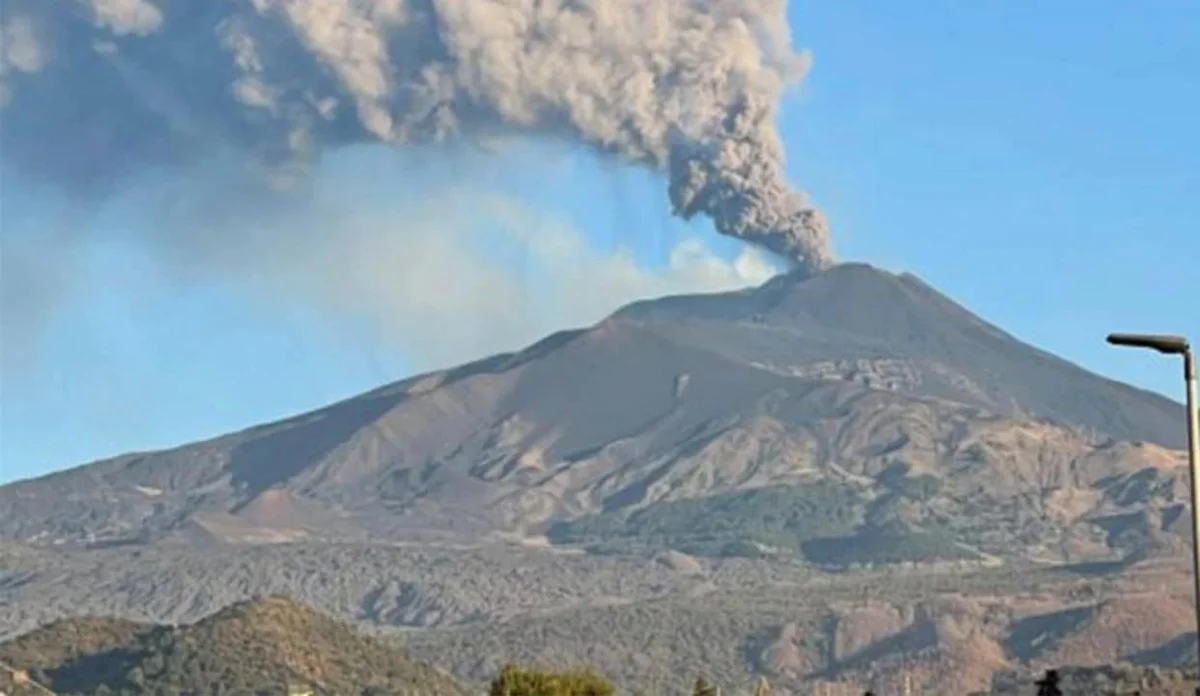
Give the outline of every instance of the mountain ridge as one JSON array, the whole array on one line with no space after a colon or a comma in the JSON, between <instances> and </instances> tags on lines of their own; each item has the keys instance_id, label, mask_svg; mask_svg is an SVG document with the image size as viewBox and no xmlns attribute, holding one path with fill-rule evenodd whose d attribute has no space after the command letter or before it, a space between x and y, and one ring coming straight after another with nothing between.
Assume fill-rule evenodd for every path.
<instances>
[{"instance_id":1,"label":"mountain ridge","mask_svg":"<svg viewBox=\"0 0 1200 696\"><path fill-rule=\"evenodd\" d=\"M470 692L448 675L434 667L412 659L391 644L357 634L348 626L285 597L269 596L233 603L195 622L181 626L141 624L125 620L89 617L59 620L0 645L0 659L23 670L61 694L106 692L116 694L184 692L191 693L283 693L289 686L321 689L321 693L419 693L459 696Z\"/></svg>"},{"instance_id":2,"label":"mountain ridge","mask_svg":"<svg viewBox=\"0 0 1200 696\"><path fill-rule=\"evenodd\" d=\"M1163 396L1097 375L1059 356L1030 345L961 306L913 274L894 275L865 264L846 263L814 277L778 276L756 290L703 298L713 305L733 305L748 299L754 306L740 306L734 317L727 314L723 318L755 318L770 325L781 305L789 325L822 327L832 325L857 338L867 337L896 357L930 357L929 344L920 345L921 350L912 351L904 333L937 335L942 341L948 325L963 334L967 328L1005 349L1018 347L1029 356L1091 382L1090 387L1105 393L1115 389L1118 396L1139 398L1147 409L1167 418L1148 427L1138 418L1110 430L1099 423L1074 423L1068 417L1061 420L1067 424L1090 426L1120 439L1142 439L1176 448L1184 447L1184 431L1180 425L1184 406ZM663 310L686 304L690 318L706 316L694 308L695 297L684 296L636 302L613 315L619 317L658 317ZM898 309L917 315L916 326L898 326L887 314ZM846 331L844 317L829 315L846 307L845 315L862 314L862 308L877 308L864 317L853 317L851 324L855 331ZM830 341L844 360L847 343L853 345L856 341ZM917 295L921 302L893 302L888 296ZM878 337L880 324L891 329L890 335ZM787 307L786 302L797 297L803 301ZM946 318L930 318L932 309ZM968 345L988 345L972 338Z\"/></svg>"},{"instance_id":3,"label":"mountain ridge","mask_svg":"<svg viewBox=\"0 0 1200 696\"><path fill-rule=\"evenodd\" d=\"M1179 404L1099 377L1015 339L914 278L850 264L811 278L783 275L756 289L635 303L587 329L558 332L522 350L416 376L293 417L160 452L136 453L0 488L0 608L0 636L10 636L81 611L162 623L190 622L250 596L284 593L375 632L402 631L406 648L470 681L487 678L505 661L545 656L565 666L587 662L639 689L660 682L660 665L712 665L733 685L758 674L797 690L845 679L889 693L905 680L940 693L976 691L1007 670L1024 674L1056 664L1187 659L1184 614L1189 597L1186 457L1171 445L1183 429Z\"/></svg>"},{"instance_id":4,"label":"mountain ridge","mask_svg":"<svg viewBox=\"0 0 1200 696\"><path fill-rule=\"evenodd\" d=\"M1183 410L1183 405L1161 394L1094 373L1057 355L1028 344L963 307L911 272L892 274L865 263L851 262L840 264L817 276L783 274L773 277L761 286L719 293L674 295L635 301L616 310L595 326L556 331L521 349L494 354L453 367L429 370L317 407L255 425L157 450L138 450L93 460L35 477L13 481L6 485L61 475L96 464L182 449L289 424L320 414L351 402L392 395L413 385L435 381L446 384L469 374L509 369L524 361L536 358L571 341L608 322L624 320L644 320L662 308L699 301L714 305L732 303L744 298L773 297L777 290L786 290L817 278L842 273L894 278L1004 340L1019 343L1062 365L1168 408ZM1167 436L1162 444L1174 447L1183 447L1182 432ZM689 305L690 313L695 317L694 305Z\"/></svg>"},{"instance_id":5,"label":"mountain ridge","mask_svg":"<svg viewBox=\"0 0 1200 696\"><path fill-rule=\"evenodd\" d=\"M590 328L559 332L520 350L413 377L289 418L160 452L129 454L0 488L0 514L11 521L0 533L27 543L143 543L172 536L267 542L422 535L476 537L499 531L537 535L554 522L603 511L771 485L793 485L817 475L871 488L890 466L959 483L979 477L962 464L977 450L1035 476L1067 477L1088 489L1097 482L1066 474L1073 461L1106 460L1121 441L1173 443L1178 404L1100 377L1018 341L911 276L891 274L863 264L844 264L814 277L778 276L759 288L713 295L679 296L632 304ZM1176 479L1174 458L1151 448L1122 450L1128 473L1154 465ZM1006 479L1003 468L989 467L984 476ZM1058 452L1040 465L1038 447ZM68 515L67 501L86 512ZM880 493L865 491L864 505ZM1052 467L1036 475L1030 466Z\"/></svg>"}]
</instances>

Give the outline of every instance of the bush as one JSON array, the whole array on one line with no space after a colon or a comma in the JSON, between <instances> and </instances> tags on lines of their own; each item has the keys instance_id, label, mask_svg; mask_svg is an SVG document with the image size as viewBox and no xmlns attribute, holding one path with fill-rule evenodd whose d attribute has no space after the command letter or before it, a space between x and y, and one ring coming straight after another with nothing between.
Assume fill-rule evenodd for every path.
<instances>
[{"instance_id":1,"label":"bush","mask_svg":"<svg viewBox=\"0 0 1200 696\"><path fill-rule=\"evenodd\" d=\"M615 690L611 684L590 670L584 670L564 672L554 672L530 670L508 665L503 668L491 685L489 692L491 696L612 696Z\"/></svg>"}]
</instances>

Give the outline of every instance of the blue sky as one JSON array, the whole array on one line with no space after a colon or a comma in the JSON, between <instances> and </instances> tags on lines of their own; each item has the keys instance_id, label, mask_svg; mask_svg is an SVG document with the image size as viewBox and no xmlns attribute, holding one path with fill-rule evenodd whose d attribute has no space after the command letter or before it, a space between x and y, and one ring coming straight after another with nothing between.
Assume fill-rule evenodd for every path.
<instances>
[{"instance_id":1,"label":"blue sky","mask_svg":"<svg viewBox=\"0 0 1200 696\"><path fill-rule=\"evenodd\" d=\"M1033 343L1106 374L1182 399L1178 365L1154 355L1108 349L1102 339L1111 329L1179 332L1200 340L1200 128L1200 3L1190 0L935 1L916 3L792 1L795 42L812 50L816 64L807 82L787 99L781 128L788 146L791 178L810 190L832 219L839 255L917 274L981 315ZM341 153L318 173L331 224L378 225L425 209L420 202L468 178L472 190L499 194L494 207L451 212L467 228L508 226L473 238L473 252L492 257L483 265L463 261L463 273L482 268L478 293L507 292L521 311L501 325L474 326L480 307L459 297L446 324L428 325L424 308L406 303L361 307L362 294L329 299L298 268L318 274L337 265L328 249L297 246L292 264L259 286L234 279L238 258L217 258L204 275L159 267L138 244L138 201L124 201L87 220L94 235L64 272L78 289L52 316L40 342L18 361L7 343L0 400L0 483L127 451L172 446L316 407L425 367L516 344L558 324L590 320L619 298L758 277L671 261L684 239L698 238L712 254L731 260L743 251L699 221L687 224L668 218L662 184L654 177L552 144L520 147L502 156L458 158L449 164L369 150ZM21 229L59 222L62 207L4 184L5 253L14 253ZM548 306L541 293L564 283L544 261L563 258L595 301ZM386 273L361 288L372 293L390 281ZM422 225L445 226L436 206ZM211 250L173 250L180 261ZM524 227L545 231L526 246Z\"/></svg>"}]
</instances>

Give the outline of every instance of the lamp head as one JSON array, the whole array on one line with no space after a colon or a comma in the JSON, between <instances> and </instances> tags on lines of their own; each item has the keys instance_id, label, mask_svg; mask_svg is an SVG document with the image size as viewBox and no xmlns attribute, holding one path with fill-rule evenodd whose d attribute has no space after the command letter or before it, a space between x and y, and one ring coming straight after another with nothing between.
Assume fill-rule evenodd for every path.
<instances>
[{"instance_id":1,"label":"lamp head","mask_svg":"<svg viewBox=\"0 0 1200 696\"><path fill-rule=\"evenodd\" d=\"M1152 349L1165 354L1185 355L1189 352L1190 346L1187 339L1180 336L1137 334L1110 334L1107 339L1108 343L1116 346L1146 348Z\"/></svg>"}]
</instances>

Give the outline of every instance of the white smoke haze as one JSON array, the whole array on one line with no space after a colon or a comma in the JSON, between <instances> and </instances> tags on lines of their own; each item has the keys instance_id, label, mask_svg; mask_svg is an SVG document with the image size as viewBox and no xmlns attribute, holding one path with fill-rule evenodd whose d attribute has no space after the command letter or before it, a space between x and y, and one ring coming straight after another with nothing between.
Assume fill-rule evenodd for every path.
<instances>
[{"instance_id":1,"label":"white smoke haze","mask_svg":"<svg viewBox=\"0 0 1200 696\"><path fill-rule=\"evenodd\" d=\"M730 262L695 238L685 238L672 249L665 267L640 262L629 248L600 249L566 219L547 214L514 197L468 186L449 186L421 195L418 200L362 208L349 201L314 194L306 202L268 211L241 209L232 214L204 214L205 197L156 211L156 224L191 229L153 252L169 277L184 283L221 283L266 306L315 310L331 325L353 334L353 326L367 327L384 349L401 354L411 368L421 370L446 367L497 352L518 349L562 328L590 325L627 303L652 296L730 290L761 284L780 271L771 259L748 245ZM224 193L214 192L216 201L229 199Z\"/></svg>"},{"instance_id":2,"label":"white smoke haze","mask_svg":"<svg viewBox=\"0 0 1200 696\"><path fill-rule=\"evenodd\" d=\"M60 311L72 302L82 283L83 248L79 243L78 232L92 212L88 207L75 205L56 197L43 198L35 203L27 196L29 192L10 185L0 177L0 376L11 373L13 367L30 365L39 349L40 337L48 331Z\"/></svg>"},{"instance_id":3,"label":"white smoke haze","mask_svg":"<svg viewBox=\"0 0 1200 696\"><path fill-rule=\"evenodd\" d=\"M59 249L53 241L38 237L27 239L4 239L0 244L0 376L19 365L28 365L37 352L40 338L47 330L51 321L74 294L76 287L76 247L70 245ZM4 217L0 216L0 226Z\"/></svg>"},{"instance_id":4,"label":"white smoke haze","mask_svg":"<svg viewBox=\"0 0 1200 696\"><path fill-rule=\"evenodd\" d=\"M672 209L680 216L709 215L718 231L765 247L804 269L817 272L833 261L823 216L784 179L783 149L774 125L781 93L802 78L808 62L791 47L784 0L175 0L6 0L0 39L0 145L7 170L91 197L105 195L146 172L189 165L222 149L247 158L278 186L298 186L323 156L346 145L376 142L398 147L465 141L478 144L517 135L566 139L665 174Z\"/></svg>"},{"instance_id":5,"label":"white smoke haze","mask_svg":"<svg viewBox=\"0 0 1200 696\"><path fill-rule=\"evenodd\" d=\"M779 271L775 258L747 244L729 261L699 240L637 221L633 204L603 184L606 178L620 189L624 173L598 161L575 161L563 149L512 142L497 155L452 148L389 150L368 148L325 160L302 190L273 191L237 158L214 156L160 177L155 170L128 179L124 191L100 205L70 205L59 196L33 195L26 187L0 190L0 383L48 379L54 366L37 362L44 335L65 312L74 320L100 292L114 321L134 331L140 303L205 288L242 299L265 317L309 316L330 335L372 354L397 356L408 370L435 369L522 347L563 328L591 325L624 304L651 296L729 290L760 284ZM588 194L586 208L612 209L614 230L576 228L569 212L531 200L527 190L564 176L601 189ZM216 337L229 329L220 317L204 315L189 321ZM173 346L142 343L151 354L172 355ZM638 229L657 231L657 240L638 239ZM644 258L657 246L668 258ZM112 265L111 258L134 258L136 263Z\"/></svg>"}]
</instances>

